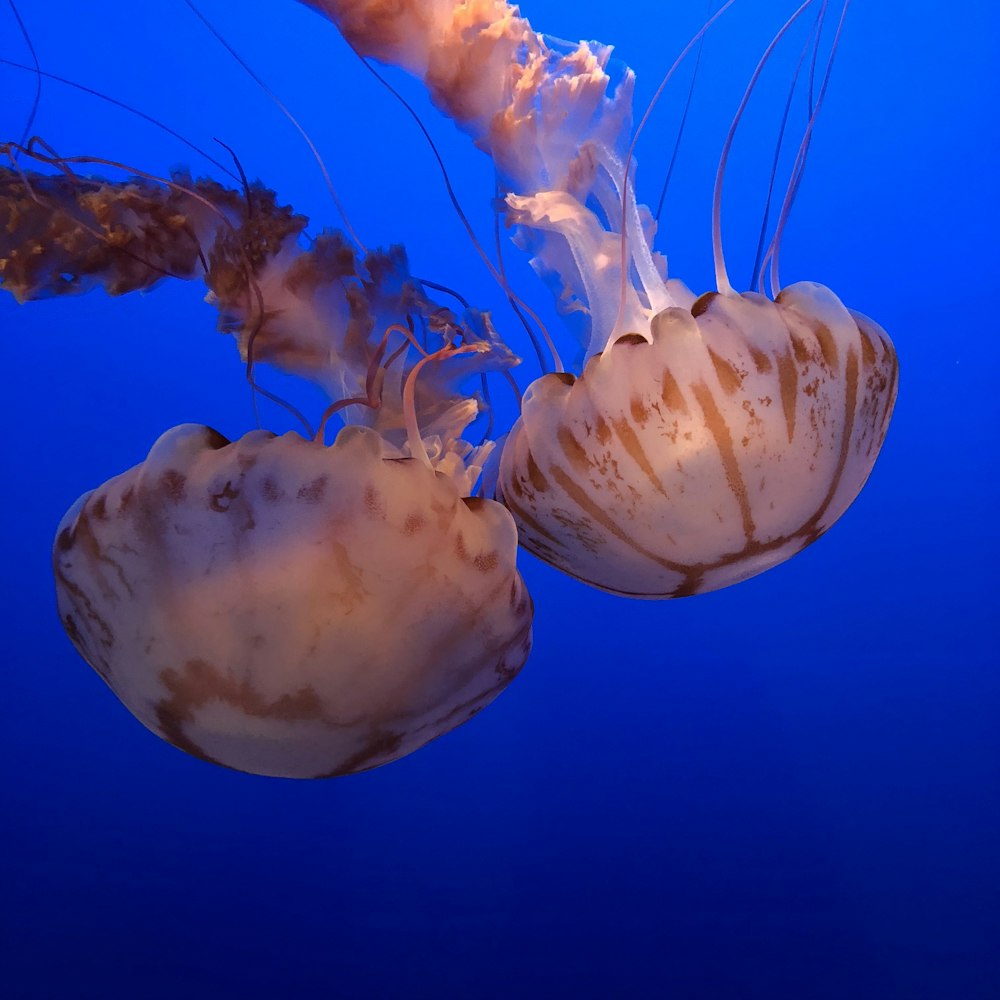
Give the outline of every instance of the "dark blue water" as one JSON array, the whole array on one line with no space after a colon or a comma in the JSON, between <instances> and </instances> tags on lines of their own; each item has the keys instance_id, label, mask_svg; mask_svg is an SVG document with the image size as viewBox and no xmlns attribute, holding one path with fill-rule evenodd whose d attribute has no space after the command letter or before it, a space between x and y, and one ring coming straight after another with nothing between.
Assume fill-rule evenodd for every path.
<instances>
[{"instance_id":1,"label":"dark blue water","mask_svg":"<svg viewBox=\"0 0 1000 1000\"><path fill-rule=\"evenodd\" d=\"M728 591L672 603L630 603L580 586L525 555L521 566L536 603L535 651L520 679L474 722L399 763L356 778L310 783L251 778L190 759L141 729L72 649L56 620L48 552L56 522L77 495L140 460L163 429L184 421L206 422L235 437L253 425L251 403L233 349L193 285L115 301L101 294L22 307L1 299L4 439L0 846L0 993L16 999L156 1000L169 997L613 997L990 1000L1000 997L1000 684L998 483L997 176L1000 16L991 2L958 5L855 2L786 243L783 280L818 279L891 332L902 360L899 402L883 453L864 493L831 533L790 563ZM406 242L415 272L455 286L514 328L451 210L435 163L409 117L349 53L331 26L287 0L240 5L204 0L203 8L312 133L358 230L369 243ZM178 0L147 4L19 1L44 68L126 100L204 146L222 138L247 168L320 224L339 224L315 164L291 127ZM710 38L659 240L675 273L700 291L710 283L709 197L719 146L755 59L792 4L744 0ZM638 73L640 106L702 16L704 4L525 1L524 11L541 31L610 41ZM158 172L196 159L172 138L101 102L47 82L34 129L65 154L94 153ZM750 271L775 129L798 42L778 57L735 147L726 192L726 247L735 277ZM491 165L403 82L439 142L462 201L486 240L491 239ZM688 83L679 78L639 144L641 198L656 201ZM18 138L33 95L33 79L0 65L2 137ZM547 309L547 295L512 249L506 257L520 294ZM25 61L27 51L8 9L0 10L0 57Z\"/></svg>"}]
</instances>

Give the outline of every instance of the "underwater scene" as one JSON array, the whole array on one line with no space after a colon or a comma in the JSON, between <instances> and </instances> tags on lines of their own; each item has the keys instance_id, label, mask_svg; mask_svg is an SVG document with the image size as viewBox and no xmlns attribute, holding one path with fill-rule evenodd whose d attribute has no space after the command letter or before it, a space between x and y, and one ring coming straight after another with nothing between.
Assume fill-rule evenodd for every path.
<instances>
[{"instance_id":1,"label":"underwater scene","mask_svg":"<svg viewBox=\"0 0 1000 1000\"><path fill-rule=\"evenodd\" d=\"M991 4L738 0L668 4L482 0L159 0L146 4L11 0L0 6L0 329L12 355L5 389L4 536L0 993L15 1000L299 997L995 1000L1000 994L1000 565L996 308L1000 12Z\"/></svg>"}]
</instances>

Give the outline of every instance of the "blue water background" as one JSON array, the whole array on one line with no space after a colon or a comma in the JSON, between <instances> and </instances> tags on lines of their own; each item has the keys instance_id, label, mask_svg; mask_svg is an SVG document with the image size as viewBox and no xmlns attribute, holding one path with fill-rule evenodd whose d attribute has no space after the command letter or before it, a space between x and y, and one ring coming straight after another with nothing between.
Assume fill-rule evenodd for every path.
<instances>
[{"instance_id":1,"label":"blue water background","mask_svg":"<svg viewBox=\"0 0 1000 1000\"><path fill-rule=\"evenodd\" d=\"M482 716L402 762L356 778L308 784L243 776L192 760L141 729L72 649L55 616L48 550L57 520L79 494L140 460L164 428L199 420L235 437L253 425L251 403L234 350L194 284L112 301L101 293L20 307L0 298L4 350L0 746L0 992L10 998L595 997L995 1000L1000 996L1000 708L997 272L1000 13L994 3L855 2L786 242L783 280L818 279L891 332L901 357L900 397L884 451L863 494L831 533L786 565L730 590L673 603L626 602L579 585L523 554L521 566L536 604L535 650L520 679ZM315 138L358 232L370 243L405 242L415 272L458 287L528 351L450 208L436 164L411 119L348 51L331 25L288 0L201 5ZM222 138L247 168L321 225L339 223L317 168L296 132L179 1L19 2L44 68L126 100L204 146ZM670 255L672 272L700 291L711 286L709 194L723 134L757 56L793 4L742 0L710 38L658 245ZM703 16L705 4L527 0L523 9L540 31L605 40L638 72L639 107ZM34 130L63 153L111 157L154 172L201 162L169 136L95 99L46 82ZM781 50L735 146L725 193L726 247L736 283L748 281L777 120L799 40ZM491 165L399 74L391 74L427 121L477 231L491 240ZM656 201L688 83L682 74L653 118L638 148L640 197ZM34 79L0 65L2 137L18 138L33 94ZM512 247L505 256L517 289L550 318L547 294ZM0 57L28 59L7 7L0 9ZM284 415L265 406L264 422L284 427Z\"/></svg>"}]
</instances>

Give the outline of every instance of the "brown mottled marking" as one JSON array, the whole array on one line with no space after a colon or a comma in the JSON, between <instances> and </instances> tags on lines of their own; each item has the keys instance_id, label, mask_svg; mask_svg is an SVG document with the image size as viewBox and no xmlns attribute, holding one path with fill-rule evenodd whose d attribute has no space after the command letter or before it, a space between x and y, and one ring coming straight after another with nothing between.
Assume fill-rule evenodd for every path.
<instances>
[{"instance_id":1,"label":"brown mottled marking","mask_svg":"<svg viewBox=\"0 0 1000 1000\"><path fill-rule=\"evenodd\" d=\"M492 572L499 565L499 553L494 549L492 552L477 555L473 560L473 565L480 571L484 573Z\"/></svg>"},{"instance_id":2,"label":"brown mottled marking","mask_svg":"<svg viewBox=\"0 0 1000 1000\"><path fill-rule=\"evenodd\" d=\"M389 731L375 733L369 740L367 744L346 760L334 771L316 775L317 778L336 777L370 769L379 765L398 751L403 742L403 734Z\"/></svg>"},{"instance_id":3,"label":"brown mottled marking","mask_svg":"<svg viewBox=\"0 0 1000 1000\"><path fill-rule=\"evenodd\" d=\"M752 345L748 345L752 359L759 374L764 374L769 373L772 369L772 363L768 354Z\"/></svg>"},{"instance_id":4,"label":"brown mottled marking","mask_svg":"<svg viewBox=\"0 0 1000 1000\"><path fill-rule=\"evenodd\" d=\"M85 504L78 514L74 525L73 538L74 545L79 547L84 553L97 562L105 560L101 542L96 533L90 519L88 506Z\"/></svg>"},{"instance_id":5,"label":"brown mottled marking","mask_svg":"<svg viewBox=\"0 0 1000 1000\"><path fill-rule=\"evenodd\" d=\"M682 392L679 385L668 368L664 368L662 374L662 388L661 397L663 402L671 412L677 412L687 415L689 411Z\"/></svg>"},{"instance_id":6,"label":"brown mottled marking","mask_svg":"<svg viewBox=\"0 0 1000 1000\"><path fill-rule=\"evenodd\" d=\"M644 426L648 420L650 412L641 396L633 396L630 401L630 412L633 420L640 426Z\"/></svg>"},{"instance_id":7,"label":"brown mottled marking","mask_svg":"<svg viewBox=\"0 0 1000 1000\"><path fill-rule=\"evenodd\" d=\"M613 421L613 426L626 451L639 467L655 490L668 499L668 495L664 489L660 479L648 458L642 445L633 428L625 419Z\"/></svg>"},{"instance_id":8,"label":"brown mottled marking","mask_svg":"<svg viewBox=\"0 0 1000 1000\"><path fill-rule=\"evenodd\" d=\"M416 512L408 515L404 521L403 530L404 535L411 536L419 532L426 525L426 520L422 514ZM468 500L477 498L465 498L468 506Z\"/></svg>"},{"instance_id":9,"label":"brown mottled marking","mask_svg":"<svg viewBox=\"0 0 1000 1000\"><path fill-rule=\"evenodd\" d=\"M479 632L487 619L485 609L502 598L506 583L505 578L494 587L488 599L467 604L463 611L453 606L450 620L441 622L442 627L422 649L421 660L428 664L448 662L459 639ZM447 678L442 678L442 683L455 693L463 689L469 679L475 675L479 667L475 662L469 662L460 670L450 672ZM484 646L480 658L485 659L497 651ZM438 688L439 695L444 694L443 690Z\"/></svg>"},{"instance_id":10,"label":"brown mottled marking","mask_svg":"<svg viewBox=\"0 0 1000 1000\"><path fill-rule=\"evenodd\" d=\"M804 527L817 523L829 506L836 492L848 458L853 433L858 390L859 372L859 364L858 353L852 348L848 348L845 376L845 413L840 452L836 467L831 478L829 489L817 511Z\"/></svg>"},{"instance_id":11,"label":"brown mottled marking","mask_svg":"<svg viewBox=\"0 0 1000 1000\"><path fill-rule=\"evenodd\" d=\"M695 396L703 412L707 426L715 441L721 457L726 478L730 489L737 501L740 509L744 534L749 542L753 537L755 528L746 487L740 469L728 424L718 408L707 385L702 381L691 386Z\"/></svg>"},{"instance_id":12,"label":"brown mottled marking","mask_svg":"<svg viewBox=\"0 0 1000 1000\"><path fill-rule=\"evenodd\" d=\"M621 336L615 340L614 345L631 346L645 345L649 342L641 334L635 333L629 333Z\"/></svg>"},{"instance_id":13,"label":"brown mottled marking","mask_svg":"<svg viewBox=\"0 0 1000 1000\"><path fill-rule=\"evenodd\" d=\"M134 486L131 485L122 492L118 510L118 515L121 515L125 513L131 505L135 494Z\"/></svg>"},{"instance_id":14,"label":"brown mottled marking","mask_svg":"<svg viewBox=\"0 0 1000 1000\"><path fill-rule=\"evenodd\" d=\"M819 342L824 361L829 369L836 370L838 365L839 357L836 341L832 331L824 323L817 323L814 328L814 332Z\"/></svg>"},{"instance_id":15,"label":"brown mottled marking","mask_svg":"<svg viewBox=\"0 0 1000 1000\"><path fill-rule=\"evenodd\" d=\"M107 519L107 509L106 511L107 498L106 494L102 494L87 502L92 516L102 521Z\"/></svg>"},{"instance_id":16,"label":"brown mottled marking","mask_svg":"<svg viewBox=\"0 0 1000 1000\"><path fill-rule=\"evenodd\" d=\"M297 492L297 499L311 505L319 503L324 496L327 484L327 475L321 475L315 479L301 486Z\"/></svg>"},{"instance_id":17,"label":"brown mottled marking","mask_svg":"<svg viewBox=\"0 0 1000 1000\"><path fill-rule=\"evenodd\" d=\"M560 425L557 431L557 439L562 451L572 467L581 473L586 473L593 463L582 446L568 426Z\"/></svg>"},{"instance_id":18,"label":"brown mottled marking","mask_svg":"<svg viewBox=\"0 0 1000 1000\"><path fill-rule=\"evenodd\" d=\"M794 354L795 360L803 364L813 359L812 356L803 338L789 327L789 336Z\"/></svg>"},{"instance_id":19,"label":"brown mottled marking","mask_svg":"<svg viewBox=\"0 0 1000 1000\"><path fill-rule=\"evenodd\" d=\"M798 389L798 370L790 352L786 351L777 357L780 389L788 439L789 444L792 440L795 432Z\"/></svg>"},{"instance_id":20,"label":"brown mottled marking","mask_svg":"<svg viewBox=\"0 0 1000 1000\"><path fill-rule=\"evenodd\" d=\"M185 491L186 477L178 471L170 469L164 472L160 478L159 484L162 492L167 499L175 503L178 503L185 499Z\"/></svg>"},{"instance_id":21,"label":"brown mottled marking","mask_svg":"<svg viewBox=\"0 0 1000 1000\"><path fill-rule=\"evenodd\" d=\"M261 488L261 493L266 502L274 503L280 501L285 495L284 490L277 484L273 478L267 477L263 482Z\"/></svg>"},{"instance_id":22,"label":"brown mottled marking","mask_svg":"<svg viewBox=\"0 0 1000 1000\"><path fill-rule=\"evenodd\" d=\"M717 296L718 292L706 292L697 298L690 308L692 317L697 318L708 310L712 302Z\"/></svg>"},{"instance_id":23,"label":"brown mottled marking","mask_svg":"<svg viewBox=\"0 0 1000 1000\"><path fill-rule=\"evenodd\" d=\"M860 338L862 349L862 362L865 367L870 367L875 364L876 356L875 348L868 334L863 330L859 324L856 324Z\"/></svg>"},{"instance_id":24,"label":"brown mottled marking","mask_svg":"<svg viewBox=\"0 0 1000 1000\"><path fill-rule=\"evenodd\" d=\"M88 630L104 648L110 650L115 644L115 634L108 623L97 610L93 602L81 587L67 576L59 562L55 561L54 572L58 582L72 598L77 611L97 628ZM80 636L80 642L77 647L88 661L93 665L93 658L83 651L90 646L84 643L84 635L77 630L76 634ZM70 638L76 643L76 639L71 633Z\"/></svg>"},{"instance_id":25,"label":"brown mottled marking","mask_svg":"<svg viewBox=\"0 0 1000 1000\"><path fill-rule=\"evenodd\" d=\"M294 693L285 694L269 702L246 680L224 675L205 660L191 659L179 670L166 668L160 672L160 679L170 695L155 707L160 733L173 744L197 757L211 760L184 731L185 725L193 721L197 710L212 701L221 701L241 711L249 717L278 719L284 721L311 721L323 718L322 703L314 688L307 686Z\"/></svg>"},{"instance_id":26,"label":"brown mottled marking","mask_svg":"<svg viewBox=\"0 0 1000 1000\"><path fill-rule=\"evenodd\" d=\"M381 520L386 520L386 505L379 491L375 488L374 484L370 483L366 485L365 494L365 504L366 510L371 517Z\"/></svg>"},{"instance_id":27,"label":"brown mottled marking","mask_svg":"<svg viewBox=\"0 0 1000 1000\"><path fill-rule=\"evenodd\" d=\"M504 504L516 518L520 522L539 537L547 539L558 549L562 547L562 541L559 536L553 534L507 494L504 494Z\"/></svg>"},{"instance_id":28,"label":"brown mottled marking","mask_svg":"<svg viewBox=\"0 0 1000 1000\"><path fill-rule=\"evenodd\" d=\"M686 565L663 557L639 544L612 518L607 514L603 508L590 497L586 490L570 478L564 470L557 466L551 469L553 477L571 500L592 519L621 541L628 547L661 566L672 571L686 576L690 570Z\"/></svg>"},{"instance_id":29,"label":"brown mottled marking","mask_svg":"<svg viewBox=\"0 0 1000 1000\"><path fill-rule=\"evenodd\" d=\"M710 346L708 351L721 386L728 395L732 395L741 388L743 379L739 371L733 364L716 353Z\"/></svg>"},{"instance_id":30,"label":"brown mottled marking","mask_svg":"<svg viewBox=\"0 0 1000 1000\"><path fill-rule=\"evenodd\" d=\"M63 625L67 635L76 648L81 649L85 647L85 639L71 613L66 613L63 618Z\"/></svg>"},{"instance_id":31,"label":"brown mottled marking","mask_svg":"<svg viewBox=\"0 0 1000 1000\"><path fill-rule=\"evenodd\" d=\"M610 441L612 434L611 430L606 420L600 414L596 414L595 429L595 434L598 444L605 445Z\"/></svg>"},{"instance_id":32,"label":"brown mottled marking","mask_svg":"<svg viewBox=\"0 0 1000 1000\"><path fill-rule=\"evenodd\" d=\"M543 493L549 489L549 485L541 469L537 464L530 449L527 454L526 466L529 479L536 492Z\"/></svg>"},{"instance_id":33,"label":"brown mottled marking","mask_svg":"<svg viewBox=\"0 0 1000 1000\"><path fill-rule=\"evenodd\" d=\"M228 480L221 492L210 495L209 508L215 512L227 512L230 508L233 500L239 496L240 490L233 487L231 482Z\"/></svg>"}]
</instances>

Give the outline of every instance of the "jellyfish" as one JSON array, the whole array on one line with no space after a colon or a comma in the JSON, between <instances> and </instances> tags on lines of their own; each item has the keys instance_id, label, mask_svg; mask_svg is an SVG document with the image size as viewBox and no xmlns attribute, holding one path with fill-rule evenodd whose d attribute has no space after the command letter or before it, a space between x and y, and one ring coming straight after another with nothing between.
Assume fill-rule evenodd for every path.
<instances>
[{"instance_id":1,"label":"jellyfish","mask_svg":"<svg viewBox=\"0 0 1000 1000\"><path fill-rule=\"evenodd\" d=\"M524 663L530 644L531 605L515 565L516 531L509 514L496 502L464 497L451 481L415 459L391 457L377 432L350 424L329 446L291 434L251 431L233 443L203 425L185 425L164 433L142 463L79 500L59 525L54 551L58 606L63 625L79 651L143 725L197 757L256 774L311 778L355 773L395 760L469 719L506 687Z\"/></svg>"},{"instance_id":2,"label":"jellyfish","mask_svg":"<svg viewBox=\"0 0 1000 1000\"><path fill-rule=\"evenodd\" d=\"M781 563L817 539L844 513L870 475L888 427L899 380L895 350L885 331L819 284L803 281L782 290L777 279L780 238L829 77L829 67L811 113L770 253L771 298L760 289L738 294L728 280L721 242L721 194L728 149L761 69L783 34L814 2L803 3L767 47L734 118L717 173L712 224L718 288L699 297L667 272L666 259L651 249L655 228L650 212L635 199L631 101L633 78L628 70L612 89L607 46L557 43L536 33L515 7L497 0L475 4L384 6L355 0L312 0L361 52L421 74L436 102L492 156L506 185L506 215L515 235L580 331L586 353L579 372L553 370L530 385L502 453L497 494L515 517L521 546L578 580L617 594L645 598L685 596L729 586Z\"/></svg>"},{"instance_id":3,"label":"jellyfish","mask_svg":"<svg viewBox=\"0 0 1000 1000\"><path fill-rule=\"evenodd\" d=\"M8 169L0 176L0 279L22 302L101 285L114 294L149 287L166 276L204 278L224 329L233 335L250 370L261 360L318 383L334 401L314 433L251 431L232 442L208 426L184 425L163 433L143 462L80 498L58 525L53 560L59 617L77 649L139 721L174 745L202 759L256 774L307 779L363 771L397 759L466 721L498 695L520 671L530 651L532 604L516 565L517 537L513 519L501 505L472 491L493 442L472 445L461 437L484 403L459 387L470 375L516 363L485 317L470 311L465 322L430 300L410 274L401 247L359 256L340 232L325 233L304 249L297 240L306 223L259 185L240 193L178 175L166 184L137 177L118 183ZM345 425L328 445L324 425L336 413ZM71 166L36 149L23 154Z\"/></svg>"},{"instance_id":4,"label":"jellyfish","mask_svg":"<svg viewBox=\"0 0 1000 1000\"><path fill-rule=\"evenodd\" d=\"M469 383L506 371L519 362L487 314L467 307L460 317L431 299L398 247L368 252L335 230L307 239L304 220L259 183L236 190L181 174L162 179L135 170L126 182L84 177L79 171L106 161L58 155L40 143L7 144L11 166L0 171L0 285L23 301L101 286L114 295L151 287L166 278L203 279L256 394L269 395L256 378L263 363L320 386L331 401L316 427L295 410L305 433L251 430L234 442L199 424L167 430L140 464L81 498L58 527L53 557L60 616L76 648L141 722L177 747L216 763L259 774L306 777L348 774L395 760L469 719L509 684L529 656L533 608L515 561L519 544L566 574L614 594L646 599L687 596L738 583L791 557L826 531L848 508L871 472L889 423L899 378L895 351L885 331L817 283L780 284L778 265L783 232L831 70L822 77L756 290L737 294L728 277L721 239L722 190L729 147L762 66L793 22L817 6L819 39L827 0L805 0L761 57L722 148L712 207L716 289L698 296L668 270L666 257L652 248L657 223L636 197L631 70L613 68L609 46L547 39L504 0L423 3L416 0L303 0L334 22L358 55L402 66L422 79L434 101L496 164L504 221L578 336L581 358L570 371L546 333L552 367L527 388L514 426L495 442L470 431L489 404ZM328 422L343 424L328 444Z\"/></svg>"}]
</instances>

